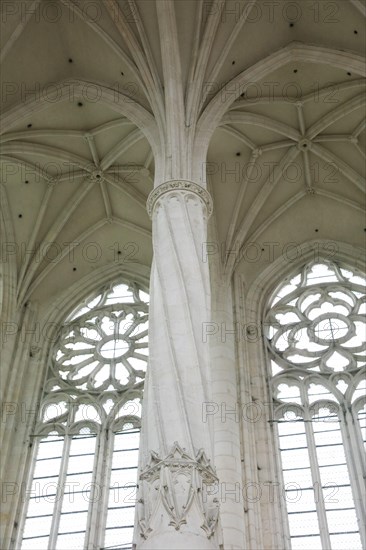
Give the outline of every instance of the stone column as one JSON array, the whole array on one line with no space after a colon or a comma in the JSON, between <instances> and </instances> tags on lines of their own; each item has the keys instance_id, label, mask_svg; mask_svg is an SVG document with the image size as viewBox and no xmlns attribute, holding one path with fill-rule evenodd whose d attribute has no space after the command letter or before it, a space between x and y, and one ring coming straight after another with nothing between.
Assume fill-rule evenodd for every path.
<instances>
[{"instance_id":1,"label":"stone column","mask_svg":"<svg viewBox=\"0 0 366 550\"><path fill-rule=\"evenodd\" d=\"M207 220L212 210L212 201L207 191L201 186L188 181L170 181L155 188L149 196L147 207L153 223L153 243L154 255L150 291L149 365L144 396L138 501L137 505L135 542L138 549L213 549L219 547L218 523L219 505L214 488L217 480L212 462L213 452L212 426L202 420L203 403L210 401L209 349L202 341L202 324L210 318L210 294L208 264L202 261L202 249L207 239Z\"/></svg>"},{"instance_id":2,"label":"stone column","mask_svg":"<svg viewBox=\"0 0 366 550\"><path fill-rule=\"evenodd\" d=\"M208 330L206 341L210 348L212 377L213 406L207 409L214 419L215 452L214 459L220 482L218 493L220 501L220 516L225 550L241 550L247 547L246 543L245 498L243 472L243 465L241 461L241 441L240 432L242 424L245 420L239 397L239 375L236 354L238 342L242 335L234 316L234 306L232 298L232 286L231 281L226 281L219 275L218 268L212 276L213 293L212 308L212 328Z\"/></svg>"}]
</instances>

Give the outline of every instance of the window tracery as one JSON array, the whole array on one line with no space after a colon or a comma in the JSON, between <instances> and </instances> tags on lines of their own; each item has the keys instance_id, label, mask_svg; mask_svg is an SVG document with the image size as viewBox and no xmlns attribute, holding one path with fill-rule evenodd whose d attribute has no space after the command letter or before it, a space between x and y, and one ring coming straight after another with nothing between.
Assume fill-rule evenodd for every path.
<instances>
[{"instance_id":1,"label":"window tracery","mask_svg":"<svg viewBox=\"0 0 366 550\"><path fill-rule=\"evenodd\" d=\"M274 401L274 421L277 437L288 520L287 534L292 550L328 549L360 549L365 547L365 534L363 520L365 516L365 493L361 481L365 476L365 446L366 408L365 357L366 353L365 330L365 276L358 271L326 260L307 264L301 272L285 281L277 291L270 302L264 319L267 335L266 339L271 371L271 389Z\"/></svg>"},{"instance_id":2,"label":"window tracery","mask_svg":"<svg viewBox=\"0 0 366 550\"><path fill-rule=\"evenodd\" d=\"M96 296L76 308L60 329L58 337L50 355L48 371L34 434L36 447L31 477L27 489L27 505L22 528L22 538L19 546L22 550L65 549L75 550L90 547L107 548L131 548L133 532L142 394L148 356L148 295L135 284L109 284Z\"/></svg>"}]
</instances>

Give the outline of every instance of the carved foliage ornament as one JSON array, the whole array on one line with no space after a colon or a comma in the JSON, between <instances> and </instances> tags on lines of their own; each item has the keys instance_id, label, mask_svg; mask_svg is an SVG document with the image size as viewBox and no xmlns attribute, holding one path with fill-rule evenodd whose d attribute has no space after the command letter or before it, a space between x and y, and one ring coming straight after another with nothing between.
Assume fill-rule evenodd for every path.
<instances>
[{"instance_id":1,"label":"carved foliage ornament","mask_svg":"<svg viewBox=\"0 0 366 550\"><path fill-rule=\"evenodd\" d=\"M205 188L195 183L188 181L170 181L162 184L155 188L150 194L147 200L147 211L150 218L152 217L154 208L158 200L164 195L168 193L176 192L183 193L181 192L191 193L197 196L202 200L206 207L208 217L212 214L213 208L212 198Z\"/></svg>"}]
</instances>

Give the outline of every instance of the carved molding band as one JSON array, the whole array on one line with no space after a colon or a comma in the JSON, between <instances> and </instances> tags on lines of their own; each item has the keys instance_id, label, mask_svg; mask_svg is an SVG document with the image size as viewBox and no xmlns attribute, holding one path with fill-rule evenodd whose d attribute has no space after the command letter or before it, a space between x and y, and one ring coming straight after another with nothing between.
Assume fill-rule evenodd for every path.
<instances>
[{"instance_id":1,"label":"carved molding band","mask_svg":"<svg viewBox=\"0 0 366 550\"><path fill-rule=\"evenodd\" d=\"M208 191L198 184L189 181L177 180L166 182L160 185L151 192L147 200L147 211L150 218L151 218L157 201L165 194L178 191L193 193L201 199L207 208L208 217L211 216L213 209L213 204L212 199Z\"/></svg>"}]
</instances>

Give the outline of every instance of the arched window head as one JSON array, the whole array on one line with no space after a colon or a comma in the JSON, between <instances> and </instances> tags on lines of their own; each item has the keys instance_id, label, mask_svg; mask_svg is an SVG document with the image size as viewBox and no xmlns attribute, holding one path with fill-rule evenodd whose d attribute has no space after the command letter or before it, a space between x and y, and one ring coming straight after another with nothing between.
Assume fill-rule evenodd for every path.
<instances>
[{"instance_id":1,"label":"arched window head","mask_svg":"<svg viewBox=\"0 0 366 550\"><path fill-rule=\"evenodd\" d=\"M365 276L356 269L328 261L319 261L306 264L302 270L288 279L277 289L268 305L264 320L267 333L266 341L271 373L271 390L274 402L274 424L282 470L282 490L287 512L287 536L289 547L295 550L318 550L363 549L366 543L363 522L365 515L365 492L362 480L365 476L365 463L364 452L366 411L365 382L366 329Z\"/></svg>"},{"instance_id":2,"label":"arched window head","mask_svg":"<svg viewBox=\"0 0 366 550\"><path fill-rule=\"evenodd\" d=\"M20 550L73 550L89 548L131 548L133 534L142 392L148 357L148 295L135 284L107 284L99 293L78 306L60 328L57 339L50 353L48 369L38 417L33 436L36 443L30 475L19 543Z\"/></svg>"}]
</instances>

